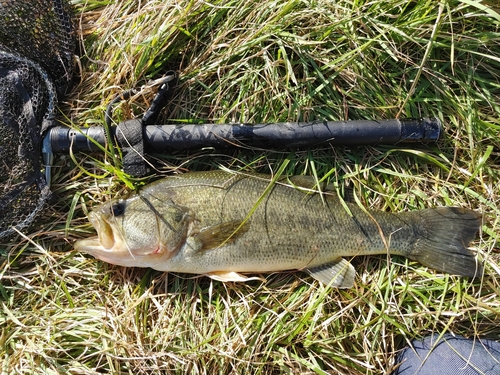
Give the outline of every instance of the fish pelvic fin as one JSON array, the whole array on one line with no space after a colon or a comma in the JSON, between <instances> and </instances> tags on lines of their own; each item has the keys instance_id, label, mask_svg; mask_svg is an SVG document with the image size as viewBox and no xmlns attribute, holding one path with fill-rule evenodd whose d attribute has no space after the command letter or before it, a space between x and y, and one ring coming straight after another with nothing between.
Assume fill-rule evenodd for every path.
<instances>
[{"instance_id":1,"label":"fish pelvic fin","mask_svg":"<svg viewBox=\"0 0 500 375\"><path fill-rule=\"evenodd\" d=\"M476 260L475 256L467 247L474 238L481 225L482 215L470 209L453 207L441 207L433 209L427 209L413 213L420 216L421 227L417 227L417 239L413 249L407 257L431 268L451 274L470 277L481 277L483 270L482 264Z\"/></svg>"},{"instance_id":2,"label":"fish pelvic fin","mask_svg":"<svg viewBox=\"0 0 500 375\"><path fill-rule=\"evenodd\" d=\"M354 267L349 262L342 258L317 267L309 268L305 270L307 272L314 278L324 284L332 287L348 289L353 287L356 274Z\"/></svg>"}]
</instances>

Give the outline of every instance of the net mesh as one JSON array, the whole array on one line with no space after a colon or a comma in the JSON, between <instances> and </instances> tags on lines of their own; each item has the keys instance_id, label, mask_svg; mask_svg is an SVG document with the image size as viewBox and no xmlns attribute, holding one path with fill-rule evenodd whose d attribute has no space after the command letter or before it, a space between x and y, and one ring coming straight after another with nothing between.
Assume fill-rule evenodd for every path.
<instances>
[{"instance_id":1,"label":"net mesh","mask_svg":"<svg viewBox=\"0 0 500 375\"><path fill-rule=\"evenodd\" d=\"M33 220L43 207L50 194L41 169L41 134L54 123L57 96L63 95L71 82L73 55L76 43L71 22L71 13L67 0L0 0L0 239L6 238L31 224Z\"/></svg>"}]
</instances>

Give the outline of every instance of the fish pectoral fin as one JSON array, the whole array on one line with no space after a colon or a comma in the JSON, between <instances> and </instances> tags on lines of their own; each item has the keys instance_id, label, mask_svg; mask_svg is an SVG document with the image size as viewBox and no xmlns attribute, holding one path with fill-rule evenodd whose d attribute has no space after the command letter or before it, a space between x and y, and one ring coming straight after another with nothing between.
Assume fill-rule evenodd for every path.
<instances>
[{"instance_id":1,"label":"fish pectoral fin","mask_svg":"<svg viewBox=\"0 0 500 375\"><path fill-rule=\"evenodd\" d=\"M266 280L259 277L247 277L236 272L232 271L226 272L228 271L216 271L218 272L214 272L206 273L205 275L215 280L225 282L244 282L252 280L257 280L264 281Z\"/></svg>"},{"instance_id":2,"label":"fish pectoral fin","mask_svg":"<svg viewBox=\"0 0 500 375\"><path fill-rule=\"evenodd\" d=\"M249 225L248 221L244 222L242 221L235 220L227 222L208 227L203 229L194 236L194 240L200 243L200 251L204 251L217 248L225 244L229 244L248 231Z\"/></svg>"},{"instance_id":3,"label":"fish pectoral fin","mask_svg":"<svg viewBox=\"0 0 500 375\"><path fill-rule=\"evenodd\" d=\"M306 269L306 270L312 277L326 285L338 288L349 288L353 287L356 274L354 267L350 263L341 257L340 259L320 266Z\"/></svg>"}]
</instances>

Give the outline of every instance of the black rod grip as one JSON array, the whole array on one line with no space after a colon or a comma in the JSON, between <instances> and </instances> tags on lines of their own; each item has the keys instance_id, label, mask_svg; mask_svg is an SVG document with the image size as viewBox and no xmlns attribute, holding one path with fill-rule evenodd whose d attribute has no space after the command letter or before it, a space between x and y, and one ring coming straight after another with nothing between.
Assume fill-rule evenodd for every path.
<instances>
[{"instance_id":1,"label":"black rod grip","mask_svg":"<svg viewBox=\"0 0 500 375\"><path fill-rule=\"evenodd\" d=\"M144 134L144 140L149 149L159 152L163 152L172 149L188 149L206 147L229 147L237 145L243 145L267 148L280 147L311 147L327 143L334 146L378 145L393 145L402 143L429 142L438 141L441 130L441 124L438 119L422 118L403 120L396 119L388 120L333 121L299 122L291 122L268 124L197 124L175 125L150 125L145 127Z\"/></svg>"}]
</instances>

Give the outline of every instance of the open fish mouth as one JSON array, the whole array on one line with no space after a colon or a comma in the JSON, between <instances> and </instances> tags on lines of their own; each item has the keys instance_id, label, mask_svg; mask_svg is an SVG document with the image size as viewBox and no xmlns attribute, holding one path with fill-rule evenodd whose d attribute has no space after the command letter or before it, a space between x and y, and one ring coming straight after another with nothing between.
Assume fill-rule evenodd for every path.
<instances>
[{"instance_id":1,"label":"open fish mouth","mask_svg":"<svg viewBox=\"0 0 500 375\"><path fill-rule=\"evenodd\" d=\"M89 215L89 220L97 232L97 236L77 241L74 246L75 250L87 253L100 260L109 263L121 266L144 266L141 260L144 257L140 254L133 254L125 243L125 241L119 232L120 229L115 227L109 222L109 218L104 217L98 211L97 213L91 212Z\"/></svg>"},{"instance_id":2,"label":"open fish mouth","mask_svg":"<svg viewBox=\"0 0 500 375\"><path fill-rule=\"evenodd\" d=\"M117 253L113 247L106 249L102 244L103 236L94 237L77 241L74 246L75 250L87 253L100 260L108 263L121 265L128 266L127 262L120 262L120 257ZM105 242L110 240L107 236Z\"/></svg>"},{"instance_id":3,"label":"open fish mouth","mask_svg":"<svg viewBox=\"0 0 500 375\"><path fill-rule=\"evenodd\" d=\"M90 214L89 219L96 230L97 231L100 244L106 249L109 250L113 248L115 244L115 236L111 225L104 219L98 215Z\"/></svg>"},{"instance_id":4,"label":"open fish mouth","mask_svg":"<svg viewBox=\"0 0 500 375\"><path fill-rule=\"evenodd\" d=\"M97 231L97 237L93 237L88 239L81 240L76 242L75 247L76 250L86 252L95 256L102 259L101 254L104 252L112 252L115 245L115 237L113 230L111 226L107 221L90 212L89 219L91 223Z\"/></svg>"}]
</instances>

